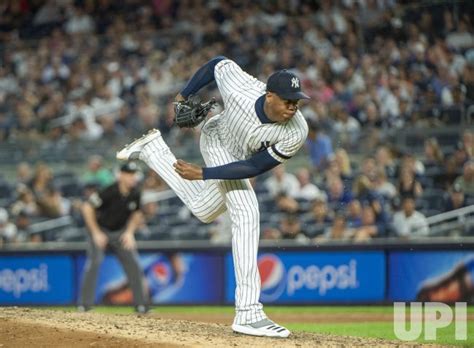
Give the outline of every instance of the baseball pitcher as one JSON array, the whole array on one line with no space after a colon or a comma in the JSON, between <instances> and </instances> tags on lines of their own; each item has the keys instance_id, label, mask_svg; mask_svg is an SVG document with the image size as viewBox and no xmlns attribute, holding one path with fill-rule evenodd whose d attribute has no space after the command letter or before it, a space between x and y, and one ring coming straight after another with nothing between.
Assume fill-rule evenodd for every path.
<instances>
[{"instance_id":1,"label":"baseball pitcher","mask_svg":"<svg viewBox=\"0 0 474 348\"><path fill-rule=\"evenodd\" d=\"M308 132L306 120L298 109L299 100L310 98L301 91L301 82L296 75L286 70L277 71L269 77L266 84L245 72L233 61L222 56L218 56L209 61L196 72L175 99L176 124L181 127L194 127L203 121L214 102L201 103L193 97L200 89L212 82L216 82L224 103L224 111L206 121L201 133L200 148L206 167L201 167L175 158L158 130L153 130L116 153L119 160L141 159L161 176L195 215L207 224L228 209L232 222L232 248L237 288L235 293L236 313L232 327L235 332L256 336L289 337L289 330L267 319L260 301L260 279L257 264L257 256L260 231L258 201L248 178L261 174L290 159L304 143Z\"/></svg>"}]
</instances>

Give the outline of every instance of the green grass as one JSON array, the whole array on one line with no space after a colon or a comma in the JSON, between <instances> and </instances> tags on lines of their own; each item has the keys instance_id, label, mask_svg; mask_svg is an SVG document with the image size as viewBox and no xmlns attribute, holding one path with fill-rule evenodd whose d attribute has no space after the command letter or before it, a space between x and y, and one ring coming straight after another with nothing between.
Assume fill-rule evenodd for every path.
<instances>
[{"instance_id":1,"label":"green grass","mask_svg":"<svg viewBox=\"0 0 474 348\"><path fill-rule=\"evenodd\" d=\"M320 333L326 333L336 335L381 338L381 339L398 340L393 331L393 324L390 322L372 322L368 323L362 322L358 323L325 324L323 323L314 324L302 323L288 323L287 326L290 330ZM424 340L422 335L416 342L429 343L433 343L455 345L462 345L472 347L474 344L474 336L468 334L474 332L474 322L470 321L467 325L467 341L456 341L454 333L455 328L453 324L445 328L439 329L437 332L437 337L436 341L428 340Z\"/></svg>"},{"instance_id":2,"label":"green grass","mask_svg":"<svg viewBox=\"0 0 474 348\"><path fill-rule=\"evenodd\" d=\"M360 313L393 314L393 306L265 306L265 312L269 314L302 313ZM234 313L234 306L176 306L160 305L153 307L154 312L173 313ZM128 313L132 312L132 307L111 306L98 306L93 309L98 312L109 313ZM56 309L70 311L75 311L76 307L69 306L67 307L42 307L49 309ZM467 313L474 314L474 306L467 306Z\"/></svg>"},{"instance_id":3,"label":"green grass","mask_svg":"<svg viewBox=\"0 0 474 348\"><path fill-rule=\"evenodd\" d=\"M346 313L349 311L352 313L392 313L392 307L388 306L312 306L265 306L265 312L269 314L304 313ZM231 314L234 313L234 306L162 306L154 306L153 311L157 313L161 312L166 313L227 313ZM102 313L128 313L132 312L132 307L124 307L116 306L112 307L102 306L94 307L94 311ZM48 309L58 309L70 311L74 311L76 307L48 307ZM472 311L474 314L474 307Z\"/></svg>"},{"instance_id":4,"label":"green grass","mask_svg":"<svg viewBox=\"0 0 474 348\"><path fill-rule=\"evenodd\" d=\"M365 322L343 323L282 323L281 324L286 325L290 330L299 331L361 337L370 337L393 340L397 340L393 328L393 322ZM272 314L319 313L337 314L350 312L351 313L393 314L393 306L296 306L292 307L274 306L265 306L266 313L271 317ZM223 313L232 314L235 309L231 306L155 306L152 313L199 313L206 314ZM456 341L454 333L455 328L454 324L438 330L436 343L454 345L474 346L474 321L468 321L467 328L468 337L466 341ZM99 306L94 308L94 312L105 313L128 314L133 312L133 307L111 307ZM50 309L57 309L69 311L74 311L76 307L47 307ZM429 343L434 342L424 340L422 335L416 342ZM474 306L469 306L466 311L470 314L474 313Z\"/></svg>"}]
</instances>

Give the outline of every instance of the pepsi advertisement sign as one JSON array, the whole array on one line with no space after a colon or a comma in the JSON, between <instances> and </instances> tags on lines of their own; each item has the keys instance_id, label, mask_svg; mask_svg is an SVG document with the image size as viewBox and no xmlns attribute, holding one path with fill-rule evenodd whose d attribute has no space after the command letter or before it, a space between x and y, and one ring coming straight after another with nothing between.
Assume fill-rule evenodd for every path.
<instances>
[{"instance_id":1,"label":"pepsi advertisement sign","mask_svg":"<svg viewBox=\"0 0 474 348\"><path fill-rule=\"evenodd\" d=\"M261 303L310 303L337 302L358 302L384 301L386 276L385 267L385 256L383 252L373 251L365 252L281 252L260 254L258 258L258 266L261 278ZM228 254L226 258L226 302L234 302L234 297L236 284L234 274L232 255Z\"/></svg>"},{"instance_id":2,"label":"pepsi advertisement sign","mask_svg":"<svg viewBox=\"0 0 474 348\"><path fill-rule=\"evenodd\" d=\"M74 271L72 258L68 256L42 256L18 257L2 256L0 259L0 304L4 305L35 304L50 304L54 305L69 304L73 302L75 286L73 272Z\"/></svg>"},{"instance_id":3,"label":"pepsi advertisement sign","mask_svg":"<svg viewBox=\"0 0 474 348\"><path fill-rule=\"evenodd\" d=\"M453 303L458 302L463 302L474 303L474 252L470 251L434 251L404 252L389 252L389 299L393 301L401 301L408 302L412 301Z\"/></svg>"},{"instance_id":4,"label":"pepsi advertisement sign","mask_svg":"<svg viewBox=\"0 0 474 348\"><path fill-rule=\"evenodd\" d=\"M190 303L201 304L221 303L223 296L223 273L222 256L200 253L142 253L139 257L139 262L144 274L147 291L153 304L186 304ZM100 267L97 281L95 302L105 304L133 304L133 295L130 285L120 263L114 255L107 255ZM77 260L78 278L78 284L82 283L83 274L86 257L81 255Z\"/></svg>"}]
</instances>

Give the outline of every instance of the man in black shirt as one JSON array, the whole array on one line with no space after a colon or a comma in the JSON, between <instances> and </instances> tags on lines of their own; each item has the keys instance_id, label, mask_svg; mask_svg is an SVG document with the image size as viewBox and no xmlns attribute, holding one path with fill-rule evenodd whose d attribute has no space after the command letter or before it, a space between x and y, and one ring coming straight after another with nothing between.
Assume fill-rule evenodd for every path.
<instances>
[{"instance_id":1,"label":"man in black shirt","mask_svg":"<svg viewBox=\"0 0 474 348\"><path fill-rule=\"evenodd\" d=\"M136 312L147 313L147 303L143 285L143 273L139 266L134 234L141 221L140 202L140 193L137 188L137 174L138 166L133 162L127 162L121 166L117 181L100 192L92 194L82 207L82 213L89 232L89 247L87 251L88 259L86 263L79 304L79 311L87 311L93 306L98 270L103 259L106 247L113 251L121 263L128 278L133 294Z\"/></svg>"}]
</instances>

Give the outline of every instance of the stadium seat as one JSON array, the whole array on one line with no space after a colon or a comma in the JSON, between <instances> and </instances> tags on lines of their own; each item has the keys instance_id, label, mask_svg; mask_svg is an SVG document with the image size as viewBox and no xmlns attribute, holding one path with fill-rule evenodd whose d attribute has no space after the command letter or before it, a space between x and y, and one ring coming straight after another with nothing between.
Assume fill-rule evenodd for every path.
<instances>
[{"instance_id":1,"label":"stadium seat","mask_svg":"<svg viewBox=\"0 0 474 348\"><path fill-rule=\"evenodd\" d=\"M59 190L61 191L64 197L69 197L67 198L76 197L80 197L82 194L82 189L83 189L82 185L78 182L74 180L70 181L67 181L63 182L58 185Z\"/></svg>"},{"instance_id":2,"label":"stadium seat","mask_svg":"<svg viewBox=\"0 0 474 348\"><path fill-rule=\"evenodd\" d=\"M14 194L14 190L12 186L9 183L0 181L0 207L6 206L8 205L15 199Z\"/></svg>"},{"instance_id":3,"label":"stadium seat","mask_svg":"<svg viewBox=\"0 0 474 348\"><path fill-rule=\"evenodd\" d=\"M425 189L421 198L422 204L423 209L428 210L444 211L443 210L445 205L445 201L446 197L445 191L438 189L430 188L432 189Z\"/></svg>"}]
</instances>

